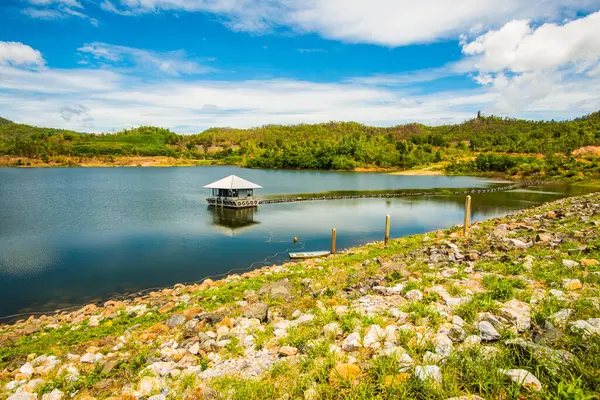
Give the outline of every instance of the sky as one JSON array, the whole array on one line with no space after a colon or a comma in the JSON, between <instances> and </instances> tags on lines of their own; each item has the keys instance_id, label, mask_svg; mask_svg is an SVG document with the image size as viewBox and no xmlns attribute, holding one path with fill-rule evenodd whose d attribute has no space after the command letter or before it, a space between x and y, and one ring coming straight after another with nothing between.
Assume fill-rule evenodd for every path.
<instances>
[{"instance_id":1,"label":"sky","mask_svg":"<svg viewBox=\"0 0 600 400\"><path fill-rule=\"evenodd\" d=\"M432 125L457 123L474 117L479 109L486 115L542 120L574 118L600 110L600 0L163 0L0 0L0 115L15 122L89 132L111 132L142 125L161 126L179 133L197 133L211 127L247 128L271 124L291 124L336 121L355 121L380 127L416 122Z\"/></svg>"}]
</instances>

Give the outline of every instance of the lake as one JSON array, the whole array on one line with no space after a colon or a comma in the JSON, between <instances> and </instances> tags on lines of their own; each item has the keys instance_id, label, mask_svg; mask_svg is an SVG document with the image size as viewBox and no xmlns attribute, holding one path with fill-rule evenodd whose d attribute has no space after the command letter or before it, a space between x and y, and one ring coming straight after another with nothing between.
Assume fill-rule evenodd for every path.
<instances>
[{"instance_id":1,"label":"lake","mask_svg":"<svg viewBox=\"0 0 600 400\"><path fill-rule=\"evenodd\" d=\"M396 237L443 228L462 223L464 196L443 195L424 197L322 201L265 205L249 210L208 209L205 199L211 192L201 186L233 173L263 186L256 195L268 196L346 191L443 188L488 187L499 183L475 177L401 176L377 173L251 170L225 166L213 167L161 168L118 168L0 169L0 317L20 312L49 311L154 287L158 288L237 270L266 265L287 260L287 251L308 250L328 250L331 228L337 228L338 249L382 239L386 214L391 214L391 236ZM589 192L584 188L561 184L477 195L473 199L473 220L485 219L562 197ZM299 244L293 244L293 236L299 237Z\"/></svg>"}]
</instances>

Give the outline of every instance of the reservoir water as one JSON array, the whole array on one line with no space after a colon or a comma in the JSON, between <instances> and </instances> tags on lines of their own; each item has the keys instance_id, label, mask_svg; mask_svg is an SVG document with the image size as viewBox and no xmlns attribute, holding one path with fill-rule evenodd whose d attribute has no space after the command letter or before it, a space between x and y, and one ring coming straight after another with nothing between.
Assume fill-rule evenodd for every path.
<instances>
[{"instance_id":1,"label":"reservoir water","mask_svg":"<svg viewBox=\"0 0 600 400\"><path fill-rule=\"evenodd\" d=\"M337 229L338 250L382 238L386 213L392 218L391 236L396 237L448 227L462 223L464 196L443 195L423 197L321 201L264 205L255 210L208 209L205 199L210 193L201 186L233 173L263 186L257 193L258 197L336 191L486 187L499 184L476 177L403 176L375 173L253 170L221 167L163 168L118 168L0 169L0 317L20 312L49 311L153 287L164 287L180 282L189 282L233 270L272 264L286 260L288 251L329 249L331 227ZM502 215L536 204L590 191L585 188L560 184L477 195L473 199L473 221ZM300 239L298 245L292 242L294 235Z\"/></svg>"}]
</instances>

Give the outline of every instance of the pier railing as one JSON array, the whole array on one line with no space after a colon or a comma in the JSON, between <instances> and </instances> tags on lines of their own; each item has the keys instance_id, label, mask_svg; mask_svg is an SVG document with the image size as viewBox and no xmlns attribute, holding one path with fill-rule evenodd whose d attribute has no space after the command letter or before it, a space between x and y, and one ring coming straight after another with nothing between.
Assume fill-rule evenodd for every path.
<instances>
[{"instance_id":1,"label":"pier railing","mask_svg":"<svg viewBox=\"0 0 600 400\"><path fill-rule=\"evenodd\" d=\"M419 196L428 196L444 194L445 195L465 195L487 193L499 192L516 189L521 187L541 185L547 182L542 181L529 181L525 182L520 182L509 185L491 188L472 189L451 191L446 189L444 192L436 191L412 192L384 193L372 193L356 195L327 196L307 197L299 197L264 199L259 200L259 204L268 204L285 203L309 201L330 200L360 199L371 198L393 198Z\"/></svg>"}]
</instances>

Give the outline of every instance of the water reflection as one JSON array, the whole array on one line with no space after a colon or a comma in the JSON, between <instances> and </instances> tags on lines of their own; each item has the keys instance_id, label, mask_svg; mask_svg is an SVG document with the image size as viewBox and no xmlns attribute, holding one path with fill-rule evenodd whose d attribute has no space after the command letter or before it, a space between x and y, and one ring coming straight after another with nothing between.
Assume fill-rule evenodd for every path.
<instances>
[{"instance_id":1,"label":"water reflection","mask_svg":"<svg viewBox=\"0 0 600 400\"><path fill-rule=\"evenodd\" d=\"M248 230L257 225L261 223L255 220L255 216L259 211L255 208L245 208L235 209L220 207L207 207L208 212L212 218L212 224L211 226L217 230L230 236L234 236L242 231Z\"/></svg>"}]
</instances>

